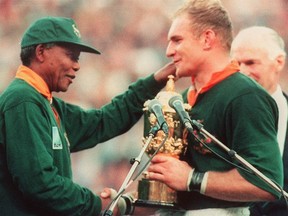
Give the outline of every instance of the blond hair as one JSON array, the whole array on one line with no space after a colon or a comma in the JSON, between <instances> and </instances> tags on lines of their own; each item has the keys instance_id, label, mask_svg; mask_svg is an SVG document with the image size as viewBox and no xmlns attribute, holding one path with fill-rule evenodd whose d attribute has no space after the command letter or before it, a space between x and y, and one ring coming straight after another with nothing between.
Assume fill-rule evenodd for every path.
<instances>
[{"instance_id":1,"label":"blond hair","mask_svg":"<svg viewBox=\"0 0 288 216\"><path fill-rule=\"evenodd\" d=\"M196 38L199 38L202 33L207 29L212 29L216 34L219 38L222 44L225 49L230 50L233 37L233 32L232 23L230 17L228 13L219 0L187 0L182 7L178 9L172 18L174 19L179 16L186 14L191 18L191 25L194 34Z\"/></svg>"}]
</instances>

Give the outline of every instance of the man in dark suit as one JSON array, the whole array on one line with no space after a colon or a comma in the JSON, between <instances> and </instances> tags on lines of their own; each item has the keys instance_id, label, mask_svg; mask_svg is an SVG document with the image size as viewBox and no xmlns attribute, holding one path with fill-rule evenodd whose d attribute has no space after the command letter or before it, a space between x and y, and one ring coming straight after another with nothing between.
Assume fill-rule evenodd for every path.
<instances>
[{"instance_id":1,"label":"man in dark suit","mask_svg":"<svg viewBox=\"0 0 288 216\"><path fill-rule=\"evenodd\" d=\"M274 99L276 102L279 110L278 131L278 140L280 151L282 155L284 168L284 190L287 191L288 187L288 145L287 116L288 110L287 105L288 97L281 89L279 84L280 74L285 64L285 59L286 55L284 42L277 32L270 28L261 26L254 26L241 30L234 39L232 44L231 51L232 58L238 61L241 71L256 81L266 89ZM281 216L288 215L288 208L285 199L267 203L258 203L250 209L252 216L265 215Z\"/></svg>"}]
</instances>

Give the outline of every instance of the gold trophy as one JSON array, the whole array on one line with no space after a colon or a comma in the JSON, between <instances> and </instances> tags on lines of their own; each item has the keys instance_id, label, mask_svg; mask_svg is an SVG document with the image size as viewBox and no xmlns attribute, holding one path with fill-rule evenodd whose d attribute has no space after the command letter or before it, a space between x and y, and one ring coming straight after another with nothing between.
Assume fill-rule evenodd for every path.
<instances>
[{"instance_id":1,"label":"gold trophy","mask_svg":"<svg viewBox=\"0 0 288 216\"><path fill-rule=\"evenodd\" d=\"M168 125L168 134L164 133L163 130L158 130L155 136L154 136L146 150L147 155L150 157L158 150L157 154L164 154L173 157L179 158L181 154L185 153L187 146L187 138L188 132L184 126L181 122L179 117L175 110L169 106L169 99L174 96L182 96L175 92L174 76L170 75L166 85L166 90L159 92L155 98L159 101L162 106L163 115ZM177 193L172 189L165 184L161 182L153 180L149 180L147 177L147 173L144 172L143 177L138 183L138 199L136 202L138 205L154 207L171 207L173 208L177 206ZM158 123L156 117L147 107L150 101L151 100L147 100L144 105L144 136L143 141L147 140L148 132L153 127ZM188 104L184 104L185 110L190 110L191 106ZM163 146L159 149L159 145L163 144ZM164 138L166 139L164 145L163 142Z\"/></svg>"}]
</instances>

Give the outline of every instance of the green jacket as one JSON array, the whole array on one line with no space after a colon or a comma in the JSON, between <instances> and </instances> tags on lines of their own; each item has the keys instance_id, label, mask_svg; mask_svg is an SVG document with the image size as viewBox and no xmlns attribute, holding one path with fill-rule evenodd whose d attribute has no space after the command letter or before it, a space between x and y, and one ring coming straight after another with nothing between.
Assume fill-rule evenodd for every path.
<instances>
[{"instance_id":1,"label":"green jacket","mask_svg":"<svg viewBox=\"0 0 288 216\"><path fill-rule=\"evenodd\" d=\"M235 151L242 157L265 175L280 185L283 185L283 169L280 152L277 142L277 133L278 111L276 103L273 99L264 89L251 79L240 73L235 73L216 85L206 92L199 95L195 104L192 108L190 115L192 120L199 120L203 125L204 129L210 133L229 148ZM202 172L211 171L225 171L230 170L236 167L226 162L214 154L210 152L197 141L195 140L194 136L190 135L188 148L186 154L183 159L198 170ZM224 201L208 197L197 192L179 192L179 201L181 206L186 209L221 208L243 206L248 206L250 203ZM245 172L241 169L237 168L241 175L247 180L253 184L279 197L279 193L274 190L253 174ZM223 157L232 162L237 164L237 161L230 158L226 152L216 144L207 142L208 146ZM183 97L187 102L187 90L183 93ZM204 140L196 130L195 133L200 139ZM230 182L227 182L228 187Z\"/></svg>"},{"instance_id":2,"label":"green jacket","mask_svg":"<svg viewBox=\"0 0 288 216\"><path fill-rule=\"evenodd\" d=\"M23 80L15 79L2 94L0 99L0 215L84 215L98 215L101 209L101 202L99 197L95 195L88 189L76 184L72 180L70 153L93 147L102 142L128 131L139 119L142 115L143 102L154 97L164 85L158 85L152 75L145 79L141 79L130 86L125 93L116 97L108 104L99 109L84 110L77 106L66 103L58 98L53 98L52 104ZM61 123L58 127L52 110L51 105L55 107L61 119Z\"/></svg>"}]
</instances>

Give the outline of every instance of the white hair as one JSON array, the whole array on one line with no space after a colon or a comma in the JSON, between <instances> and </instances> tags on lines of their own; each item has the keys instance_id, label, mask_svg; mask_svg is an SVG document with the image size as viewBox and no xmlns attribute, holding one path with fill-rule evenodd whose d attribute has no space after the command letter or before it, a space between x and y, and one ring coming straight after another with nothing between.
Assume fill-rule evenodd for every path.
<instances>
[{"instance_id":1,"label":"white hair","mask_svg":"<svg viewBox=\"0 0 288 216\"><path fill-rule=\"evenodd\" d=\"M253 48L263 49L267 51L269 58L274 59L278 56L282 54L286 58L285 45L284 41L281 37L276 31L270 28L262 26L251 26L253 27L246 28L240 31L234 39L231 46L231 52L239 47L243 46L243 45L252 47Z\"/></svg>"}]
</instances>

